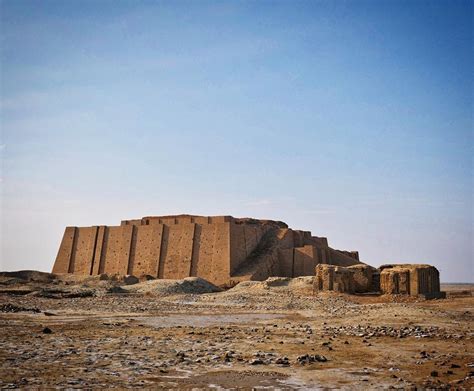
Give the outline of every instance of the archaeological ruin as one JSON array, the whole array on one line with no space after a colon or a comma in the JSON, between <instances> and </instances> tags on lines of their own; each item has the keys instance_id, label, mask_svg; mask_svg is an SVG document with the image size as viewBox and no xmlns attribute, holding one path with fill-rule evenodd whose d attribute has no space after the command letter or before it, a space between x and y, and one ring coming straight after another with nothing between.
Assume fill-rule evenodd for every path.
<instances>
[{"instance_id":1,"label":"archaeological ruin","mask_svg":"<svg viewBox=\"0 0 474 391\"><path fill-rule=\"evenodd\" d=\"M317 265L315 269L314 291L334 291L342 293L362 293L375 292L379 291L380 286L375 276L378 275L378 270L371 266L361 263L346 267L322 264Z\"/></svg>"},{"instance_id":2,"label":"archaeological ruin","mask_svg":"<svg viewBox=\"0 0 474 391\"><path fill-rule=\"evenodd\" d=\"M377 269L365 264L361 263L347 267L322 264L318 264L315 269L315 278L313 284L313 292L326 291L333 291L343 293L362 293L379 292L383 294L397 294L421 297L428 299L441 298L445 298L445 292L440 291L439 271L433 266L422 264L396 264L384 265Z\"/></svg>"},{"instance_id":3,"label":"archaeological ruin","mask_svg":"<svg viewBox=\"0 0 474 391\"><path fill-rule=\"evenodd\" d=\"M398 264L396 265L382 265L379 269L381 270L380 275L380 292L387 294L404 294L414 296L423 296L426 298L441 298L445 297L445 293L440 291L440 282L438 270L432 266L424 264Z\"/></svg>"},{"instance_id":4,"label":"archaeological ruin","mask_svg":"<svg viewBox=\"0 0 474 391\"><path fill-rule=\"evenodd\" d=\"M217 285L224 286L231 286L243 280L263 280L271 276L295 277L313 275L316 264L331 264L345 266L360 264L358 252L352 251L340 251L329 247L327 238L311 236L311 232L291 229L283 222L226 216L207 216L178 215L174 216L156 216L133 220L125 220L118 226L66 227L53 269L53 273L71 273L85 275L116 274L142 276L147 275L158 278L171 279L179 279L190 276L201 277Z\"/></svg>"},{"instance_id":5,"label":"archaeological ruin","mask_svg":"<svg viewBox=\"0 0 474 391\"><path fill-rule=\"evenodd\" d=\"M316 266L315 272L314 291L334 291L342 293L354 293L354 273L348 268L340 266L320 264Z\"/></svg>"},{"instance_id":6,"label":"archaeological ruin","mask_svg":"<svg viewBox=\"0 0 474 391\"><path fill-rule=\"evenodd\" d=\"M386 265L378 269L361 262L357 251L336 250L328 246L327 238L312 236L311 232L291 229L284 222L227 216L174 215L170 216L152 216L134 220L124 220L117 226L66 227L53 269L53 273L71 273L81 275L99 275L103 274L168 279L181 279L187 277L200 277L220 286L229 287L246 280L264 280L270 277L286 277L315 276L314 291L334 291L348 293L380 292L390 294L423 295L428 298L441 297L438 271L430 265Z\"/></svg>"}]
</instances>

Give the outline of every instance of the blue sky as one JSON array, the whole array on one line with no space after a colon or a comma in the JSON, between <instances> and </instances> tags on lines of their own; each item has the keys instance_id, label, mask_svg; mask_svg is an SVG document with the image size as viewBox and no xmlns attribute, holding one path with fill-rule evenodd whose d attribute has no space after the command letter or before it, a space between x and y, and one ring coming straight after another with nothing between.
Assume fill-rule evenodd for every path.
<instances>
[{"instance_id":1,"label":"blue sky","mask_svg":"<svg viewBox=\"0 0 474 391\"><path fill-rule=\"evenodd\" d=\"M359 250L363 260L374 265L390 262L432 263L440 269L443 281L474 281L473 194L473 4L469 1L164 1L1 1L1 206L2 238L0 269L51 269L65 225L116 224L122 219L146 215L182 213L245 216L283 220L292 227L311 231L318 236L327 236L332 247Z\"/></svg>"}]
</instances>

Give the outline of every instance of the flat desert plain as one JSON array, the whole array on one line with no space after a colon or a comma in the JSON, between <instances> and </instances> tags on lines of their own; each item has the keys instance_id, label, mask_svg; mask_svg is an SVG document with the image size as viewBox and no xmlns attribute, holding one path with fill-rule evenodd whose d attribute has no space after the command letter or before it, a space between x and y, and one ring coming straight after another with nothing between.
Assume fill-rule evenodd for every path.
<instances>
[{"instance_id":1,"label":"flat desert plain","mask_svg":"<svg viewBox=\"0 0 474 391\"><path fill-rule=\"evenodd\" d=\"M315 295L312 289L312 277L289 278L271 278L262 282L244 282L225 292L198 278L179 280L152 280L129 285L122 281L96 277L58 276L37 272L2 273L0 280L0 388L83 388L224 389L324 389L423 388L470 389L474 388L474 309L473 284L442 285L448 299L430 301L401 296L347 295L328 292Z\"/></svg>"}]
</instances>

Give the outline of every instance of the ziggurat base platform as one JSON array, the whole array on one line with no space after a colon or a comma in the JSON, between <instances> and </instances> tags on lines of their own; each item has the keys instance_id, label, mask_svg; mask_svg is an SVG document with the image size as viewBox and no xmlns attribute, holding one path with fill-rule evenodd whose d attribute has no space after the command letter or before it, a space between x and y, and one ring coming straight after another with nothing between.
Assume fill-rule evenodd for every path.
<instances>
[{"instance_id":1,"label":"ziggurat base platform","mask_svg":"<svg viewBox=\"0 0 474 391\"><path fill-rule=\"evenodd\" d=\"M172 216L153 216L135 220L125 220L118 226L66 227L53 269L53 273L71 273L85 275L113 274L142 276L149 275L156 278L173 279L180 279L191 276L201 277L217 285L230 286L244 280L263 280L272 276L293 277L313 275L316 264L328 264L348 266L360 263L358 252L337 250L330 247L326 238L312 236L310 231L292 230L283 222L226 216L209 216L176 215Z\"/></svg>"}]
</instances>

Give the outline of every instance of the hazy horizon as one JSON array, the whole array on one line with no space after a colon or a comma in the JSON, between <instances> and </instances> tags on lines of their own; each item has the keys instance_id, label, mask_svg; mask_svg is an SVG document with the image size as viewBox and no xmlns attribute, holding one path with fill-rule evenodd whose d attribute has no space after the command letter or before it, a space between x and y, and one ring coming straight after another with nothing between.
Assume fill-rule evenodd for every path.
<instances>
[{"instance_id":1,"label":"hazy horizon","mask_svg":"<svg viewBox=\"0 0 474 391\"><path fill-rule=\"evenodd\" d=\"M1 235L0 270L30 269L51 271L65 226L118 225L122 219L169 214L227 215L282 220L295 229L310 230L316 236L326 236L332 248L359 251L361 260L375 266L387 263L430 263L440 270L442 282L474 282L473 107L473 3L469 1L241 1L237 2L193 1L1 1L0 73Z\"/></svg>"}]
</instances>

